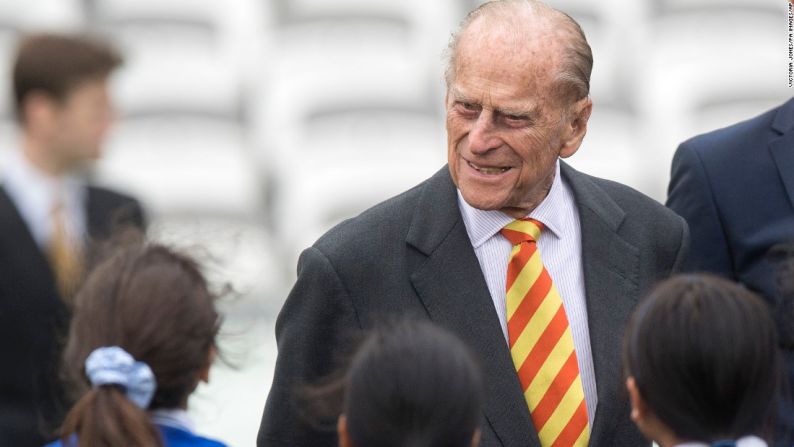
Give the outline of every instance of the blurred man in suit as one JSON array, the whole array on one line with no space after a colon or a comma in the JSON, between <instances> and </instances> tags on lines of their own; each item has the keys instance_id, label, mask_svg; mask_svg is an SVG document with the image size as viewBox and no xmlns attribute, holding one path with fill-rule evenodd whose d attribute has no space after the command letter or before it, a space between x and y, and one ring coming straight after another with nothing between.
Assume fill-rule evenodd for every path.
<instances>
[{"instance_id":1,"label":"blurred man in suit","mask_svg":"<svg viewBox=\"0 0 794 447\"><path fill-rule=\"evenodd\" d=\"M692 236L691 252L686 265L687 270L712 272L739 282L766 298L775 315L788 315L782 305L775 278L775 269L768 253L774 245L794 241L794 99L789 99L786 103L757 117L685 141L678 147L673 160L667 205L688 221ZM794 407L789 403L783 418L789 426L794 432ZM787 352L788 363L793 364L794 352ZM794 377L794 369L788 373Z\"/></svg>"},{"instance_id":2,"label":"blurred man in suit","mask_svg":"<svg viewBox=\"0 0 794 447\"><path fill-rule=\"evenodd\" d=\"M620 349L622 329L640 296L654 283L675 271L687 252L688 236L685 221L654 201L625 186L580 173L558 159L574 155L583 140L592 108L588 90L593 57L581 28L569 16L533 0L506 0L487 3L470 13L451 42L446 103L449 164L420 185L332 229L301 255L296 283L279 315L276 331L279 355L259 434L259 446L336 446L335 434L312 430L298 418L295 405L295 389L330 372L350 333L371 327L384 317L403 314L429 319L451 330L469 344L483 366L486 392L481 431L481 446L635 446L650 445L630 422L628 403L621 389Z\"/></svg>"},{"instance_id":3,"label":"blurred man in suit","mask_svg":"<svg viewBox=\"0 0 794 447\"><path fill-rule=\"evenodd\" d=\"M777 295L774 271L766 255L771 247L782 242L794 241L794 98L781 106L749 120L687 140L678 147L673 160L667 205L687 220L692 234L691 252L687 262L687 269L713 272L742 283L770 299Z\"/></svg>"},{"instance_id":4,"label":"blurred man in suit","mask_svg":"<svg viewBox=\"0 0 794 447\"><path fill-rule=\"evenodd\" d=\"M16 114L20 128L19 144L3 167L0 188L0 342L0 356L4 365L0 370L0 446L39 446L52 436L65 410L57 375L58 356L68 320L69 300L78 287L90 258L93 243L109 236L114 229L126 224L143 228L144 218L140 206L133 198L105 189L88 186L80 174L89 162L99 157L101 143L113 117L107 86L108 75L122 62L117 54L102 44L78 37L39 35L22 40L13 67L13 86Z\"/></svg>"}]
</instances>

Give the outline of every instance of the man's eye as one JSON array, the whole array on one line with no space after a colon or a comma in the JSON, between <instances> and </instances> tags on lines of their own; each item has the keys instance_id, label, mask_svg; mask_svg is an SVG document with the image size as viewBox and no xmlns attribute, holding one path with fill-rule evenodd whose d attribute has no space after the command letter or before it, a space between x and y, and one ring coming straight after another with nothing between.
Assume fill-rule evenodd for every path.
<instances>
[{"instance_id":1,"label":"man's eye","mask_svg":"<svg viewBox=\"0 0 794 447\"><path fill-rule=\"evenodd\" d=\"M479 110L479 106L473 103L465 102L459 102L459 104L464 110L474 112Z\"/></svg>"},{"instance_id":2,"label":"man's eye","mask_svg":"<svg viewBox=\"0 0 794 447\"><path fill-rule=\"evenodd\" d=\"M508 115L504 115L504 121L508 126L515 127L525 127L531 124L531 120L528 116L524 115L506 114Z\"/></svg>"}]
</instances>

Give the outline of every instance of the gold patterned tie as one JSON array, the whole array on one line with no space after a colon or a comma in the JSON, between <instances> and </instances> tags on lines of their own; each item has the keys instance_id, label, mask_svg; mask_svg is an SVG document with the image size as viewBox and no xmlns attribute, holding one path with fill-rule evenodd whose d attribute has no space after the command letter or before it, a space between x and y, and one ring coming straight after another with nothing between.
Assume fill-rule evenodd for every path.
<instances>
[{"instance_id":1,"label":"gold patterned tie","mask_svg":"<svg viewBox=\"0 0 794 447\"><path fill-rule=\"evenodd\" d=\"M49 246L48 255L55 277L57 286L62 298L69 301L76 290L82 275L82 255L79 244L69 235L66 225L66 217L63 203L59 200L54 205L51 212L52 232Z\"/></svg>"},{"instance_id":2,"label":"gold patterned tie","mask_svg":"<svg viewBox=\"0 0 794 447\"><path fill-rule=\"evenodd\" d=\"M569 323L559 294L542 262L536 243L544 224L532 219L520 219L509 224L501 230L501 234L513 244L508 266L506 289L508 336L511 354L533 422L543 447L587 446L590 431L584 393Z\"/></svg>"}]
</instances>

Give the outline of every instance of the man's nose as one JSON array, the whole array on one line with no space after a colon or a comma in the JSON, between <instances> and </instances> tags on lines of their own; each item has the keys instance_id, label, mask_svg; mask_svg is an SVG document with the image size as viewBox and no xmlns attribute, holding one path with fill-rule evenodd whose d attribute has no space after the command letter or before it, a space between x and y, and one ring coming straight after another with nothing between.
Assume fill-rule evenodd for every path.
<instances>
[{"instance_id":1,"label":"man's nose","mask_svg":"<svg viewBox=\"0 0 794 447\"><path fill-rule=\"evenodd\" d=\"M468 137L469 143L469 148L472 153L476 155L483 154L500 146L501 141L496 134L493 118L493 112L482 110L469 133Z\"/></svg>"}]
</instances>

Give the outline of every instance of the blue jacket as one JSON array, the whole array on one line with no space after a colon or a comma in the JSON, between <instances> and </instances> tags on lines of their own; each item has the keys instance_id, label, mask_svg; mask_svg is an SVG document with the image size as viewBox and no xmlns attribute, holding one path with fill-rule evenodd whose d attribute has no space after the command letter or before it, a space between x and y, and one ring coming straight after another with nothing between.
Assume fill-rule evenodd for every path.
<instances>
[{"instance_id":1,"label":"blue jacket","mask_svg":"<svg viewBox=\"0 0 794 447\"><path fill-rule=\"evenodd\" d=\"M681 144L674 157L667 206L684 218L689 225L691 241L687 270L712 272L740 282L764 296L774 307L777 294L773 268L766 253L774 245L785 242L794 242L794 97L781 106L749 120L718 130L695 137Z\"/></svg>"},{"instance_id":2,"label":"blue jacket","mask_svg":"<svg viewBox=\"0 0 794 447\"><path fill-rule=\"evenodd\" d=\"M185 430L161 425L157 425L164 439L164 443L166 447L227 447L223 443L196 435ZM46 447L78 447L77 442L69 442L65 445L59 440L47 445Z\"/></svg>"}]
</instances>

